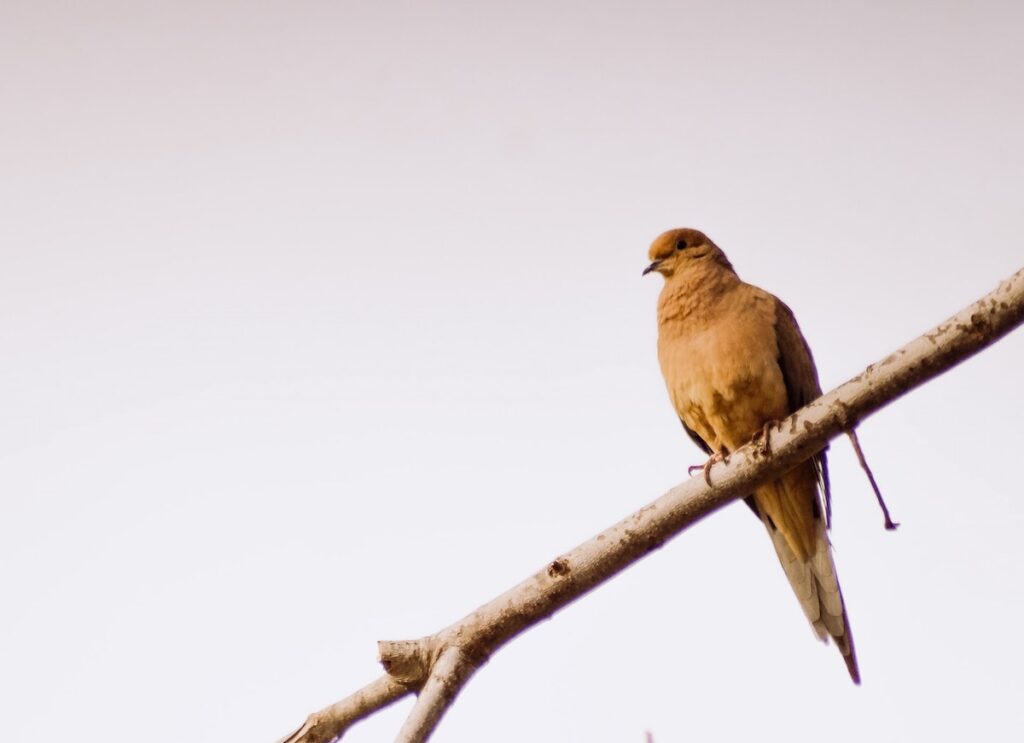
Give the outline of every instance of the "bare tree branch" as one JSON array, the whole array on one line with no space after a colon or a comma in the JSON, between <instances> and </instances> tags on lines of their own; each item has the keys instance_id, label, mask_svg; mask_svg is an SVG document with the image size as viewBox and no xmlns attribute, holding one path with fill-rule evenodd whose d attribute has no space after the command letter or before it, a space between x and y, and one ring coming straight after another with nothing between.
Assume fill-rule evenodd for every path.
<instances>
[{"instance_id":1,"label":"bare tree branch","mask_svg":"<svg viewBox=\"0 0 1024 743\"><path fill-rule=\"evenodd\" d=\"M542 570L435 635L416 641L380 643L381 659L387 674L352 696L310 716L304 725L281 743L320 743L337 739L354 722L419 688L420 698L397 739L404 742L426 740L467 679L489 656L517 634L551 615L654 550L698 520L774 478L821 450L831 438L854 428L865 417L988 346L1024 322L1024 268L980 300L784 420L772 433L771 446L750 443L710 469L712 486L702 477L690 479L591 539L548 563Z\"/></svg>"},{"instance_id":2,"label":"bare tree branch","mask_svg":"<svg viewBox=\"0 0 1024 743\"><path fill-rule=\"evenodd\" d=\"M893 521L887 506L871 469L867 462L860 445L855 429L851 428L847 433L859 463L866 475L884 517L884 525L887 530L896 530L900 524Z\"/></svg>"},{"instance_id":3,"label":"bare tree branch","mask_svg":"<svg viewBox=\"0 0 1024 743\"><path fill-rule=\"evenodd\" d=\"M325 743L339 739L351 725L380 710L410 693L410 689L400 682L388 675L384 675L346 698L310 715L302 726L282 739L278 743Z\"/></svg>"},{"instance_id":4,"label":"bare tree branch","mask_svg":"<svg viewBox=\"0 0 1024 743\"><path fill-rule=\"evenodd\" d=\"M416 704L396 738L396 743L420 743L428 739L443 715L454 701L462 687L476 669L475 665L469 661L458 645L448 645L443 650L431 670L428 678L418 696Z\"/></svg>"}]
</instances>

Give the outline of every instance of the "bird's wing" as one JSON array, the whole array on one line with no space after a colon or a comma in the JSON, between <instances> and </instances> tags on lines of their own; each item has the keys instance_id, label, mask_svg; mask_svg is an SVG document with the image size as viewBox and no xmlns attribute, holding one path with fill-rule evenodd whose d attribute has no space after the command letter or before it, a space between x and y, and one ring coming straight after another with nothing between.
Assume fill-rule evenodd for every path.
<instances>
[{"instance_id":1,"label":"bird's wing","mask_svg":"<svg viewBox=\"0 0 1024 743\"><path fill-rule=\"evenodd\" d=\"M787 393L790 413L795 412L821 395L821 388L811 351L797 323L793 311L783 302L775 297L776 309L776 321L775 325L778 354L777 360L782 373ZM826 525L831 525L831 498L827 459L827 446L813 460L817 474L818 483L825 500Z\"/></svg>"},{"instance_id":2,"label":"bird's wing","mask_svg":"<svg viewBox=\"0 0 1024 743\"><path fill-rule=\"evenodd\" d=\"M782 565L807 616L819 637L831 637L841 652L852 679L859 684L859 672L847 615L836 573L826 531L830 521L831 505L826 453L824 449L810 461L814 468L812 473L806 464L796 467L771 486L780 490L780 502L798 493L809 493L813 499L813 523L808 525L812 532L813 542L807 559L801 559L770 519L764 519ZM778 350L778 364L782 372L791 413L822 395L811 352L789 307L776 298L776 338ZM825 503L825 521L820 518L818 491L823 494Z\"/></svg>"},{"instance_id":3,"label":"bird's wing","mask_svg":"<svg viewBox=\"0 0 1024 743\"><path fill-rule=\"evenodd\" d=\"M704 452L709 455L713 454L712 449L704 439L686 424L680 415L679 420L687 434L696 445Z\"/></svg>"},{"instance_id":4,"label":"bird's wing","mask_svg":"<svg viewBox=\"0 0 1024 743\"><path fill-rule=\"evenodd\" d=\"M791 309L784 303L776 298L776 335L778 350L778 362L783 374L789 402L790 412L794 412L822 394L816 369L810 349L799 328Z\"/></svg>"}]
</instances>

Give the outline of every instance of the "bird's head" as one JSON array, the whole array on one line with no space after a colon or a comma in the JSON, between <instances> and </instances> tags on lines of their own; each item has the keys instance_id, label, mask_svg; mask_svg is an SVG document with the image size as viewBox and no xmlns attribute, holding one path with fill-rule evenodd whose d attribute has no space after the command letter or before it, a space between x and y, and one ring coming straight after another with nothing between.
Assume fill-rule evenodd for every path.
<instances>
[{"instance_id":1,"label":"bird's head","mask_svg":"<svg viewBox=\"0 0 1024 743\"><path fill-rule=\"evenodd\" d=\"M655 239L649 250L650 265L643 271L644 275L656 271L667 278L697 261L704 259L711 259L729 265L724 253L703 233L693 228L678 228L664 232Z\"/></svg>"}]
</instances>

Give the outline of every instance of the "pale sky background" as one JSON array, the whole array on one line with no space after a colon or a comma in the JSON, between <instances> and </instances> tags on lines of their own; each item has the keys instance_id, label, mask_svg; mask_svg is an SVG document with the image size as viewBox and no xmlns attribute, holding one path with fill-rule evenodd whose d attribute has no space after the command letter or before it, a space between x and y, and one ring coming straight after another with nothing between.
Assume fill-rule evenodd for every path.
<instances>
[{"instance_id":1,"label":"pale sky background","mask_svg":"<svg viewBox=\"0 0 1024 743\"><path fill-rule=\"evenodd\" d=\"M1024 264L1024 3L628 2L4 2L0 7L0 618L0 727L6 740L274 741L316 710L377 677L376 640L414 638L440 629L686 477L686 466L703 460L672 414L655 359L657 277L640 278L650 240L668 226L699 226L726 250L743 278L776 292L795 309L828 390L974 300ZM889 534L846 442L833 444L836 554L865 682L854 688L836 651L815 643L760 524L734 504L501 651L472 681L435 735L440 743L539 741L635 742L770 740L802 741L1019 740L1024 690L1024 498L1019 463L1024 440L1024 333L1020 332L865 422L861 439L902 530ZM346 742L389 741L410 707L410 699L352 730Z\"/></svg>"}]
</instances>

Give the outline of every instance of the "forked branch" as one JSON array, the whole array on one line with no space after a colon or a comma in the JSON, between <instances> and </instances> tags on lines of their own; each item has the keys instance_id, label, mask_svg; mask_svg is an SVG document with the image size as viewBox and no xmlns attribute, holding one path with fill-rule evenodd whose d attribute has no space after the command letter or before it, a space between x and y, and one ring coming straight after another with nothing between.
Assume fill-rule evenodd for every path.
<instances>
[{"instance_id":1,"label":"forked branch","mask_svg":"<svg viewBox=\"0 0 1024 743\"><path fill-rule=\"evenodd\" d=\"M703 517L770 480L822 449L832 437L853 429L863 418L998 340L1024 321L1024 268L980 300L784 420L772 436L770 455L762 445L747 445L710 469L711 486L701 477L692 478L586 542L556 558L531 577L438 633L416 641L381 643L380 649L386 675L344 700L311 715L300 729L283 739L281 743L322 743L339 738L350 725L411 692L420 696L397 739L403 743L426 741L469 677L496 650L524 630L546 618L660 546Z\"/></svg>"}]
</instances>

